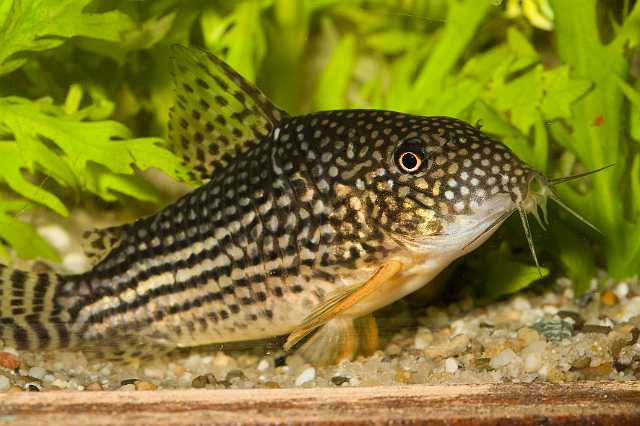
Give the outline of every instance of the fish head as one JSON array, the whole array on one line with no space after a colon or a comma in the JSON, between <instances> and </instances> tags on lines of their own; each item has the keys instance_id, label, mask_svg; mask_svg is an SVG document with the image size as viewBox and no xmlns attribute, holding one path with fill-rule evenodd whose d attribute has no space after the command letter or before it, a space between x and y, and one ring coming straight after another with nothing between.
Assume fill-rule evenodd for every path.
<instances>
[{"instance_id":1,"label":"fish head","mask_svg":"<svg viewBox=\"0 0 640 426\"><path fill-rule=\"evenodd\" d=\"M377 165L364 176L368 189L368 198L373 201L372 218L399 242L418 251L462 252L471 250L481 244L499 225L525 202L531 204L529 190L531 181L538 180L544 183L544 177L518 158L507 146L466 122L448 117L418 117L404 116L407 125L393 132L397 137L388 139L382 147Z\"/></svg>"},{"instance_id":2,"label":"fish head","mask_svg":"<svg viewBox=\"0 0 640 426\"><path fill-rule=\"evenodd\" d=\"M554 191L553 185L592 173L572 177L550 180L523 161L503 143L469 123L449 117L426 117L381 110L344 110L315 113L302 117L295 117L272 135L277 141L276 157L279 173L297 169L293 164L299 164L312 179L323 200L330 199L334 207L329 220L336 233L343 237L336 240L362 240L365 234L361 230L365 228L378 230L396 244L422 254L445 256L448 262L475 249L494 233L505 220L515 212L519 212L533 259L537 261L527 217L531 212L543 227L546 222L546 203L550 198L588 224L585 220L563 203ZM303 186L297 193L306 194ZM299 180L291 179L292 186Z\"/></svg>"}]
</instances>

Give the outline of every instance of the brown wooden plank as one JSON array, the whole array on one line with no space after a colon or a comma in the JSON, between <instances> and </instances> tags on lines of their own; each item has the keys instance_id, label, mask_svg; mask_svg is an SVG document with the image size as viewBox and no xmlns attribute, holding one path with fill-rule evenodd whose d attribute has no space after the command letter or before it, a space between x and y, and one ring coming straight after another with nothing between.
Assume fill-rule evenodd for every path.
<instances>
[{"instance_id":1,"label":"brown wooden plank","mask_svg":"<svg viewBox=\"0 0 640 426\"><path fill-rule=\"evenodd\" d=\"M581 424L640 425L640 384L628 382L614 383L585 383L570 384L525 384L426 386L420 385L366 388L266 389L244 390L180 390L145 392L61 392L5 394L0 396L0 424L19 425L140 425L146 424L165 425L236 424L390 424L477 425L498 424L502 425Z\"/></svg>"}]
</instances>

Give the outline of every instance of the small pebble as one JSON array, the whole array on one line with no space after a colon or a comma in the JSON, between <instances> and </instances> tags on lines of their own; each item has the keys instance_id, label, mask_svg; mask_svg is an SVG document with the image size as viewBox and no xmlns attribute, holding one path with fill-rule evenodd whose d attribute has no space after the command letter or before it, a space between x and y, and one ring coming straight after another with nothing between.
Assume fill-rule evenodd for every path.
<instances>
[{"instance_id":1,"label":"small pebble","mask_svg":"<svg viewBox=\"0 0 640 426\"><path fill-rule=\"evenodd\" d=\"M194 388L204 388L208 385L214 385L219 383L215 376L213 374L209 373L207 374L198 376L193 379L191 385Z\"/></svg>"},{"instance_id":2,"label":"small pebble","mask_svg":"<svg viewBox=\"0 0 640 426\"><path fill-rule=\"evenodd\" d=\"M269 369L269 364L268 360L264 359L263 359L258 363L257 368L260 371L265 371Z\"/></svg>"},{"instance_id":3,"label":"small pebble","mask_svg":"<svg viewBox=\"0 0 640 426\"><path fill-rule=\"evenodd\" d=\"M524 343L528 345L529 344L536 341L539 341L541 337L539 333L531 328L528 327L524 327L519 330L518 331L518 338L520 338Z\"/></svg>"},{"instance_id":4,"label":"small pebble","mask_svg":"<svg viewBox=\"0 0 640 426\"><path fill-rule=\"evenodd\" d=\"M542 359L540 353L530 353L525 356L524 361L525 372L526 371L530 373L539 370L542 365Z\"/></svg>"},{"instance_id":5,"label":"small pebble","mask_svg":"<svg viewBox=\"0 0 640 426\"><path fill-rule=\"evenodd\" d=\"M614 371L613 367L611 363L603 363L598 366L592 367L587 367L578 371L584 376L585 379L589 380L602 379L607 377Z\"/></svg>"},{"instance_id":6,"label":"small pebble","mask_svg":"<svg viewBox=\"0 0 640 426\"><path fill-rule=\"evenodd\" d=\"M390 343L385 349L385 353L392 356L398 355L402 352L402 348L398 345L393 343Z\"/></svg>"},{"instance_id":7,"label":"small pebble","mask_svg":"<svg viewBox=\"0 0 640 426\"><path fill-rule=\"evenodd\" d=\"M12 370L14 370L20 367L21 363L16 357L16 356L7 351L3 352L0 352L0 366Z\"/></svg>"},{"instance_id":8,"label":"small pebble","mask_svg":"<svg viewBox=\"0 0 640 426\"><path fill-rule=\"evenodd\" d=\"M583 369L589 367L589 366L591 362L591 358L588 356L581 356L583 357L576 358L571 364L572 369Z\"/></svg>"},{"instance_id":9,"label":"small pebble","mask_svg":"<svg viewBox=\"0 0 640 426\"><path fill-rule=\"evenodd\" d=\"M618 304L618 298L614 292L612 291L606 291L601 294L600 299L603 304L608 306L612 306Z\"/></svg>"},{"instance_id":10,"label":"small pebble","mask_svg":"<svg viewBox=\"0 0 640 426\"><path fill-rule=\"evenodd\" d=\"M459 366L457 360L454 358L448 358L446 359L445 360L445 371L452 374L456 372L458 370Z\"/></svg>"},{"instance_id":11,"label":"small pebble","mask_svg":"<svg viewBox=\"0 0 640 426\"><path fill-rule=\"evenodd\" d=\"M349 383L350 382L350 378L349 377L341 376L333 376L331 379L331 381L334 385L339 386L340 386L345 383Z\"/></svg>"},{"instance_id":12,"label":"small pebble","mask_svg":"<svg viewBox=\"0 0 640 426\"><path fill-rule=\"evenodd\" d=\"M225 380L230 382L231 381L235 379L242 380L246 379L246 377L245 373L241 370L237 369L233 369L226 374Z\"/></svg>"},{"instance_id":13,"label":"small pebble","mask_svg":"<svg viewBox=\"0 0 640 426\"><path fill-rule=\"evenodd\" d=\"M36 379L42 380L45 376L47 373L47 371L41 367L35 366L31 368L30 368L28 372L28 375Z\"/></svg>"},{"instance_id":14,"label":"small pebble","mask_svg":"<svg viewBox=\"0 0 640 426\"><path fill-rule=\"evenodd\" d=\"M629 285L625 282L621 282L613 290L616 296L620 299L624 299L628 296L629 292Z\"/></svg>"},{"instance_id":15,"label":"small pebble","mask_svg":"<svg viewBox=\"0 0 640 426\"><path fill-rule=\"evenodd\" d=\"M458 355L466 350L470 342L470 338L465 335L459 335L454 337L445 343L436 345L431 345L424 350L425 356L432 358L441 358L454 356Z\"/></svg>"},{"instance_id":16,"label":"small pebble","mask_svg":"<svg viewBox=\"0 0 640 426\"><path fill-rule=\"evenodd\" d=\"M7 391L10 387L11 386L9 378L5 377L7 376L0 375L0 391L5 392L3 391Z\"/></svg>"},{"instance_id":17,"label":"small pebble","mask_svg":"<svg viewBox=\"0 0 640 426\"><path fill-rule=\"evenodd\" d=\"M90 383L90 384L86 386L86 390L89 391L100 391L104 389L100 383Z\"/></svg>"},{"instance_id":18,"label":"small pebble","mask_svg":"<svg viewBox=\"0 0 640 426\"><path fill-rule=\"evenodd\" d=\"M517 359L518 357L512 349L505 349L496 356L491 359L490 366L495 369L506 366Z\"/></svg>"},{"instance_id":19,"label":"small pebble","mask_svg":"<svg viewBox=\"0 0 640 426\"><path fill-rule=\"evenodd\" d=\"M312 367L307 367L309 368L304 369L297 378L296 377L295 384L296 386L300 386L306 383L310 382L315 379L316 374L316 370Z\"/></svg>"},{"instance_id":20,"label":"small pebble","mask_svg":"<svg viewBox=\"0 0 640 426\"><path fill-rule=\"evenodd\" d=\"M135 386L136 390L141 391L150 391L155 390L159 387L158 386L151 382L145 381L140 381L135 384Z\"/></svg>"}]
</instances>

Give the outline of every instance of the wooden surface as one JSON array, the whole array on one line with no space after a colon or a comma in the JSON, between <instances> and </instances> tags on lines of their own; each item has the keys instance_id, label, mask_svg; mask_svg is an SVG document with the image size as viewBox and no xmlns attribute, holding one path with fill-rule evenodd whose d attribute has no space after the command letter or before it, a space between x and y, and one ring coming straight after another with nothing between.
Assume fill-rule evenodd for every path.
<instances>
[{"instance_id":1,"label":"wooden surface","mask_svg":"<svg viewBox=\"0 0 640 426\"><path fill-rule=\"evenodd\" d=\"M584 424L640 425L640 385L632 382L610 383L582 383L566 385L538 384L427 386L420 385L367 388L268 389L260 390L199 390L140 392L57 392L0 394L0 425L84 425L99 426L108 424L123 425L172 425L235 424L384 424L483 425L493 424L508 425L551 425Z\"/></svg>"}]
</instances>

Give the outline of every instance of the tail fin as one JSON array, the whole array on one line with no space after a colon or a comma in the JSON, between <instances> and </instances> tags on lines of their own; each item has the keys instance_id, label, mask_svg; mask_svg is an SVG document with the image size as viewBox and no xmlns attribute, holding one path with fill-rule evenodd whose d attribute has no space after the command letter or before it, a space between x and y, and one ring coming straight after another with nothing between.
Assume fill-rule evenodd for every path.
<instances>
[{"instance_id":1,"label":"tail fin","mask_svg":"<svg viewBox=\"0 0 640 426\"><path fill-rule=\"evenodd\" d=\"M0 265L0 338L7 344L22 350L49 349L65 348L71 346L73 337L66 311L56 302L58 290L64 278L54 273L31 273Z\"/></svg>"}]
</instances>

